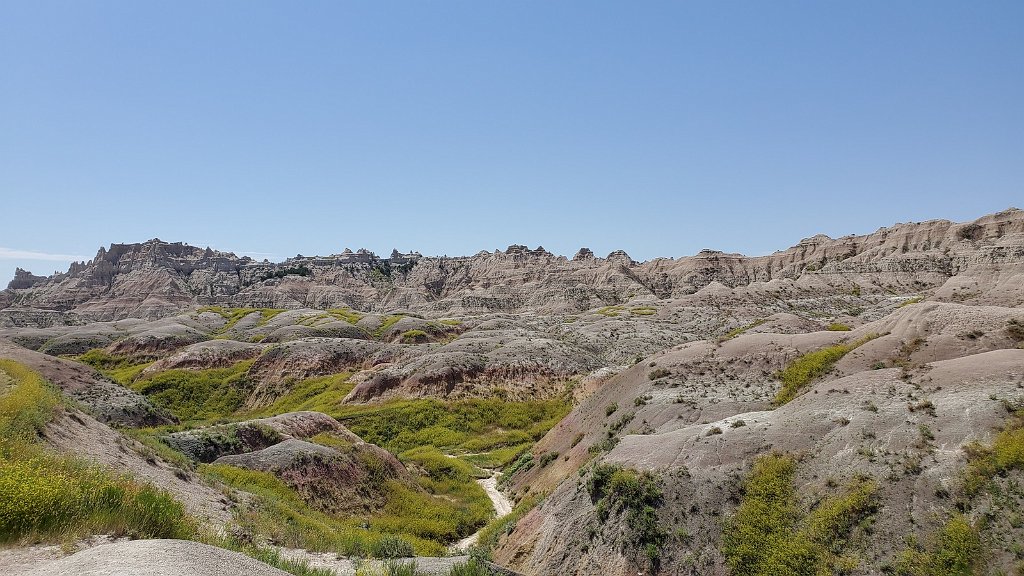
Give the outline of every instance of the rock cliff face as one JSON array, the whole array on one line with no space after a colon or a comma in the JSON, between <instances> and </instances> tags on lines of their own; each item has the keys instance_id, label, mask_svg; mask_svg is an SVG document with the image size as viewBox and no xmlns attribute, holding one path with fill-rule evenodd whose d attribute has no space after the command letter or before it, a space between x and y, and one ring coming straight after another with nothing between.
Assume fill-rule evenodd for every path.
<instances>
[{"instance_id":1,"label":"rock cliff face","mask_svg":"<svg viewBox=\"0 0 1024 576\"><path fill-rule=\"evenodd\" d=\"M1011 209L964 224L942 220L901 224L866 235L834 239L819 235L770 256L752 257L705 250L693 256L637 263L620 250L600 259L584 247L571 260L544 250L514 245L504 251L484 252L468 257L432 257L394 252L385 259L363 250L321 257L296 256L280 263L261 262L227 253L154 239L140 244L113 244L89 262L74 263L66 273L41 278L21 270L0 297L0 326L41 326L129 318L160 318L196 305L298 309L347 307L367 311L406 310L432 316L502 312L571 313L643 298L660 299L677 298L706 289L749 287L779 290L781 281L797 289L832 293L838 288L879 293L896 289L937 289L936 298L950 300L967 297L1011 305L1024 302L1020 269L1024 259L1024 210Z\"/></svg>"}]
</instances>

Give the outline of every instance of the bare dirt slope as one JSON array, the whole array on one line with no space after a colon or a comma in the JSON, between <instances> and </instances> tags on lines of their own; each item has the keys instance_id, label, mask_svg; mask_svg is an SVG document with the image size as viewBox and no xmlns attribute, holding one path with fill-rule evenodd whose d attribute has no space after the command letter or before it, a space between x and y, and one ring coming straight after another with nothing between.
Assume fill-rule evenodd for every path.
<instances>
[{"instance_id":1,"label":"bare dirt slope","mask_svg":"<svg viewBox=\"0 0 1024 576\"><path fill-rule=\"evenodd\" d=\"M255 576L288 576L286 572L279 570L242 554L194 542L175 540L137 540L111 543L89 548L64 558L47 562L25 574L25 576Z\"/></svg>"},{"instance_id":2,"label":"bare dirt slope","mask_svg":"<svg viewBox=\"0 0 1024 576\"><path fill-rule=\"evenodd\" d=\"M536 466L513 478L516 493L551 492L550 496L522 520L499 548L497 558L524 573L633 574L644 562L615 536L603 532L594 505L574 471L592 458L596 447L600 461L655 473L663 483L666 496L659 517L668 529L693 536L667 545L660 563L672 574L725 574L724 559L720 554L722 520L738 503L740 481L758 456L775 451L799 457L798 488L809 504L859 473L878 480L883 487L872 535L857 573L875 573L905 548L904 535L917 533L922 542L947 519L966 459L965 447L975 442L987 445L1008 417L1007 408L1024 402L1024 351L1013 323L1024 315L1020 309L925 302L903 307L891 315L850 332L818 332L798 335L746 334L727 341L689 343L650 357L609 380L546 436L534 450L535 460L550 452L565 455L546 466ZM784 406L776 407L772 401L780 385L773 375L800 354L855 339L882 334L843 357L829 373ZM1014 554L994 543L988 562L1006 568L1014 566ZM975 514L1002 514L983 502Z\"/></svg>"},{"instance_id":3,"label":"bare dirt slope","mask_svg":"<svg viewBox=\"0 0 1024 576\"><path fill-rule=\"evenodd\" d=\"M193 472L181 469L163 460L146 447L87 415L72 408L64 408L45 429L45 440L58 451L93 462L119 473L126 473L166 490L185 506L189 513L208 521L212 527L223 528L231 519L230 503L221 491L207 485Z\"/></svg>"}]
</instances>

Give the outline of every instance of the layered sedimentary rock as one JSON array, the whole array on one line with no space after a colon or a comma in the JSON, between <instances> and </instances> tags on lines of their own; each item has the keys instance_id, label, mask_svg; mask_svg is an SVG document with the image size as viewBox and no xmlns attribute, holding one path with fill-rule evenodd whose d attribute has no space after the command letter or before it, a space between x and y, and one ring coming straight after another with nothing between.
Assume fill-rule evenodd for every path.
<instances>
[{"instance_id":1,"label":"layered sedimentary rock","mask_svg":"<svg viewBox=\"0 0 1024 576\"><path fill-rule=\"evenodd\" d=\"M940 220L895 225L866 235L834 239L819 235L770 256L752 257L705 250L693 256L636 262L621 250L600 259L584 247L571 260L544 250L514 245L504 251L484 252L469 257L432 257L394 252L386 259L364 250L320 257L297 256L280 263L261 262L227 253L154 239L140 244L115 244L99 251L93 261L73 264L66 273L41 278L21 270L0 298L2 324L39 326L93 320L163 317L196 305L326 309L344 306L367 311L406 310L432 315L496 312L575 312L645 297L657 299L676 298L717 286L733 288L789 281L801 289L835 291L837 287L871 291L913 288L941 288L936 296L949 300L980 298L1013 306L1024 301L1020 269L1024 259L1024 211L1011 209L964 224Z\"/></svg>"}]
</instances>

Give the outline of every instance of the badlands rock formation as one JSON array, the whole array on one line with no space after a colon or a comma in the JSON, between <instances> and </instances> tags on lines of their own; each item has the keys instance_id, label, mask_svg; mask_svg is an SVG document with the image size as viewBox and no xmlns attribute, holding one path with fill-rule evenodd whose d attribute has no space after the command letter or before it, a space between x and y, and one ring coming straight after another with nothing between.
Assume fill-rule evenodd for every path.
<instances>
[{"instance_id":1,"label":"badlands rock formation","mask_svg":"<svg viewBox=\"0 0 1024 576\"><path fill-rule=\"evenodd\" d=\"M766 454L791 459L793 517L827 513L854 481L877 487L853 524L814 529L818 568L853 574L955 574L942 560L943 530L959 518L973 531L965 549L977 570L1008 574L1023 570L1024 452L1011 441L1024 425L1024 212L1012 209L965 223L942 221L900 224L864 236L814 237L769 256L749 257L706 250L694 256L638 262L619 250L601 259L583 248L571 259L522 246L454 258L394 253L386 259L364 251L270 263L159 240L101 249L96 258L44 279L21 270L0 297L0 357L16 359L41 373L88 412L63 419L52 441L67 447L70 429L95 438L119 437L103 423L132 427L172 424L175 418L161 385L230 386L215 393L231 422L165 433L164 442L195 461L272 473L318 510L336 515L386 506L373 482L393 482L418 491L408 469L389 452L360 440L323 411L388 407L392 400L494 398L512 401L563 398L572 403L572 411L508 468L501 484L521 507L497 533L491 552L497 562L526 574L747 574L725 545L730 524L751 496L748 480ZM188 492L181 477L170 481L159 460L149 477L185 498L196 514L223 523L225 512L214 491ZM817 361L791 389L786 371ZM202 379L221 372L230 375L212 384ZM602 493L602 476L618 478ZM966 489L969 478L985 487Z\"/></svg>"},{"instance_id":2,"label":"badlands rock formation","mask_svg":"<svg viewBox=\"0 0 1024 576\"><path fill-rule=\"evenodd\" d=\"M637 263L620 250L600 259L584 248L571 260L522 246L465 257L429 257L395 252L386 259L365 251L320 257L297 256L281 263L257 262L247 257L155 239L141 244L115 244L100 250L92 261L72 264L67 272L44 278L20 271L0 300L5 306L1 321L13 326L168 316L194 305L295 309L300 308L330 309L344 306L363 311L409 310L432 316L494 312L578 312L634 300L679 298L712 287L739 288L775 293L788 289L827 292L856 286L865 291L938 289L938 298L1019 299L1020 274L1003 270L1024 258L1018 237L1024 230L1024 212L1012 209L958 225L944 220L894 225L867 235L833 239L820 235L769 256L751 257L706 250L694 256Z\"/></svg>"}]
</instances>

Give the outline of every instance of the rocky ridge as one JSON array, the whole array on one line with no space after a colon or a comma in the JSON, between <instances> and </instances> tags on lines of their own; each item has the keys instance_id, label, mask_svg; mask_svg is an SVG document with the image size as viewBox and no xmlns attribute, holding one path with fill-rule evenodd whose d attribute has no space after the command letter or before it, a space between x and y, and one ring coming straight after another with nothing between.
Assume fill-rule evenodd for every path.
<instances>
[{"instance_id":1,"label":"rocky ridge","mask_svg":"<svg viewBox=\"0 0 1024 576\"><path fill-rule=\"evenodd\" d=\"M947 299L1007 294L1021 302L1019 275L999 276L999 268L1024 262L1024 211L1010 209L963 224L942 220L900 224L865 235L834 239L821 235L806 239L789 249L766 256L751 257L708 250L683 258L660 258L638 264L620 250L599 259L584 247L572 259L514 244L504 251L484 252L468 257L432 257L394 252L386 259L364 250L319 257L296 256L280 263L262 262L228 253L155 239L139 244L115 244L99 251L93 261L73 263L67 272L43 278L21 270L0 297L0 324L42 326L50 324L169 316L196 305L294 309L347 307L365 311L408 310L431 316L504 312L577 312L639 299L672 299L715 288L759 287L768 291L781 289L778 282L821 291L858 286L861 290L883 291L895 288L941 289L938 296Z\"/></svg>"}]
</instances>

